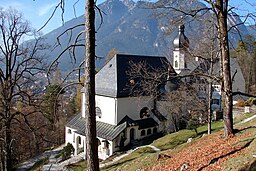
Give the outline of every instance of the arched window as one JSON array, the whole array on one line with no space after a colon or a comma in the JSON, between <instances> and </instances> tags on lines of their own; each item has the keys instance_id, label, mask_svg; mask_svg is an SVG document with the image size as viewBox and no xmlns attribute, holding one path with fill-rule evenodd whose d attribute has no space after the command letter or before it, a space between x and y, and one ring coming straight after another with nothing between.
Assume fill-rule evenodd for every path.
<instances>
[{"instance_id":1,"label":"arched window","mask_svg":"<svg viewBox=\"0 0 256 171\"><path fill-rule=\"evenodd\" d=\"M140 112L140 118L143 118L145 116L149 117L149 109L147 107L143 107Z\"/></svg>"},{"instance_id":2,"label":"arched window","mask_svg":"<svg viewBox=\"0 0 256 171\"><path fill-rule=\"evenodd\" d=\"M157 128L155 128L157 127L153 128L153 133L157 133Z\"/></svg>"},{"instance_id":3,"label":"arched window","mask_svg":"<svg viewBox=\"0 0 256 171\"><path fill-rule=\"evenodd\" d=\"M99 147L101 145L101 141L97 138L97 143Z\"/></svg>"},{"instance_id":4,"label":"arched window","mask_svg":"<svg viewBox=\"0 0 256 171\"><path fill-rule=\"evenodd\" d=\"M78 136L78 144L81 145L81 138L82 137Z\"/></svg>"},{"instance_id":5,"label":"arched window","mask_svg":"<svg viewBox=\"0 0 256 171\"><path fill-rule=\"evenodd\" d=\"M141 132L141 136L145 136L145 130L142 130Z\"/></svg>"},{"instance_id":6,"label":"arched window","mask_svg":"<svg viewBox=\"0 0 256 171\"><path fill-rule=\"evenodd\" d=\"M104 149L108 149L109 148L109 144L111 144L106 140L101 141L104 143L103 147Z\"/></svg>"},{"instance_id":7,"label":"arched window","mask_svg":"<svg viewBox=\"0 0 256 171\"><path fill-rule=\"evenodd\" d=\"M176 63L174 65L176 69L178 66L178 61L176 59L174 63Z\"/></svg>"},{"instance_id":8,"label":"arched window","mask_svg":"<svg viewBox=\"0 0 256 171\"><path fill-rule=\"evenodd\" d=\"M148 128L147 133L147 135L150 135L152 133L150 128L149 130Z\"/></svg>"},{"instance_id":9,"label":"arched window","mask_svg":"<svg viewBox=\"0 0 256 171\"><path fill-rule=\"evenodd\" d=\"M102 117L102 113L100 108L98 107L94 108L96 109L96 117L97 115L100 119Z\"/></svg>"}]
</instances>

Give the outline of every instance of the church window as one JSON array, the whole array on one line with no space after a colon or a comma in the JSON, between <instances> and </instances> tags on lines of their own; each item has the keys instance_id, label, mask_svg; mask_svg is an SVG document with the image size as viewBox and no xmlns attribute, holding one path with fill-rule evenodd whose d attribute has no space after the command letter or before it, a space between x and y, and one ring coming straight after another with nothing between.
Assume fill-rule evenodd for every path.
<instances>
[{"instance_id":1,"label":"church window","mask_svg":"<svg viewBox=\"0 0 256 171\"><path fill-rule=\"evenodd\" d=\"M219 105L219 99L213 99L212 102L212 104L216 104Z\"/></svg>"},{"instance_id":2,"label":"church window","mask_svg":"<svg viewBox=\"0 0 256 171\"><path fill-rule=\"evenodd\" d=\"M97 143L99 147L101 145L101 141L97 138Z\"/></svg>"},{"instance_id":3,"label":"church window","mask_svg":"<svg viewBox=\"0 0 256 171\"><path fill-rule=\"evenodd\" d=\"M104 146L103 147L104 149L108 149L109 147L109 142L106 140L101 141L104 142Z\"/></svg>"},{"instance_id":4,"label":"church window","mask_svg":"<svg viewBox=\"0 0 256 171\"><path fill-rule=\"evenodd\" d=\"M102 117L102 113L100 108L98 107L96 107L96 117L97 115L100 119Z\"/></svg>"},{"instance_id":5,"label":"church window","mask_svg":"<svg viewBox=\"0 0 256 171\"><path fill-rule=\"evenodd\" d=\"M153 128L153 133L157 133L157 128L155 128L157 127Z\"/></svg>"},{"instance_id":6,"label":"church window","mask_svg":"<svg viewBox=\"0 0 256 171\"><path fill-rule=\"evenodd\" d=\"M143 107L140 112L140 118L143 118L145 116L149 117L149 109L147 107Z\"/></svg>"},{"instance_id":7,"label":"church window","mask_svg":"<svg viewBox=\"0 0 256 171\"><path fill-rule=\"evenodd\" d=\"M150 135L152 133L150 128L149 130L148 128L147 133L147 135Z\"/></svg>"},{"instance_id":8,"label":"church window","mask_svg":"<svg viewBox=\"0 0 256 171\"><path fill-rule=\"evenodd\" d=\"M178 66L178 61L176 59L175 62L174 66L177 68Z\"/></svg>"},{"instance_id":9,"label":"church window","mask_svg":"<svg viewBox=\"0 0 256 171\"><path fill-rule=\"evenodd\" d=\"M135 82L132 78L129 82L130 86L134 86L135 84Z\"/></svg>"},{"instance_id":10,"label":"church window","mask_svg":"<svg viewBox=\"0 0 256 171\"><path fill-rule=\"evenodd\" d=\"M81 145L81 138L82 137L78 136L78 144Z\"/></svg>"},{"instance_id":11,"label":"church window","mask_svg":"<svg viewBox=\"0 0 256 171\"><path fill-rule=\"evenodd\" d=\"M141 136L145 136L145 130L142 130L141 132Z\"/></svg>"},{"instance_id":12,"label":"church window","mask_svg":"<svg viewBox=\"0 0 256 171\"><path fill-rule=\"evenodd\" d=\"M72 133L71 129L68 129L68 134L71 134Z\"/></svg>"}]
</instances>

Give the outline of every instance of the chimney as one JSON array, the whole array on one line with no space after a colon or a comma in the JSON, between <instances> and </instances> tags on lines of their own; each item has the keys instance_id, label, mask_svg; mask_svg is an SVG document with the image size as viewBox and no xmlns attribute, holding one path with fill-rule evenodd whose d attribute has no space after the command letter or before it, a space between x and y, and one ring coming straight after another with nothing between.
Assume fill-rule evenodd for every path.
<instances>
[{"instance_id":1,"label":"chimney","mask_svg":"<svg viewBox=\"0 0 256 171\"><path fill-rule=\"evenodd\" d=\"M85 102L86 104L85 97L85 89L84 86L81 90L81 113L83 118L85 118Z\"/></svg>"}]
</instances>

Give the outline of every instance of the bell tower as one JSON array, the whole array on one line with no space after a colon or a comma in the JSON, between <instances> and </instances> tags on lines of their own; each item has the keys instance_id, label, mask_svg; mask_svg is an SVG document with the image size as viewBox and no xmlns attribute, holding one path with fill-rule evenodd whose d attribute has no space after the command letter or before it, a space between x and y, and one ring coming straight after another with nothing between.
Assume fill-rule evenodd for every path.
<instances>
[{"instance_id":1,"label":"bell tower","mask_svg":"<svg viewBox=\"0 0 256 171\"><path fill-rule=\"evenodd\" d=\"M185 36L184 31L185 27L183 24L179 26L179 31L178 36L174 39L173 43L174 47L173 54L173 67L175 70L178 75L182 70L187 69L186 62L186 52L189 47L189 41L187 37Z\"/></svg>"}]
</instances>

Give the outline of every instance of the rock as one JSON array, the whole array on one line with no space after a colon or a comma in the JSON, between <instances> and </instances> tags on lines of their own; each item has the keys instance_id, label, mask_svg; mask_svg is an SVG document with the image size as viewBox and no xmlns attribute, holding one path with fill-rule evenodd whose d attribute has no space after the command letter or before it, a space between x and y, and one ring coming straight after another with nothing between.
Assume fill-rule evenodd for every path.
<instances>
[{"instance_id":1,"label":"rock","mask_svg":"<svg viewBox=\"0 0 256 171\"><path fill-rule=\"evenodd\" d=\"M194 138L188 138L187 143L191 143L193 139Z\"/></svg>"},{"instance_id":2,"label":"rock","mask_svg":"<svg viewBox=\"0 0 256 171\"><path fill-rule=\"evenodd\" d=\"M172 157L166 154L160 154L162 153L158 154L157 160L159 160L171 158Z\"/></svg>"},{"instance_id":3,"label":"rock","mask_svg":"<svg viewBox=\"0 0 256 171\"><path fill-rule=\"evenodd\" d=\"M189 168L189 164L187 163L185 163L181 166L180 171L183 171Z\"/></svg>"}]
</instances>

